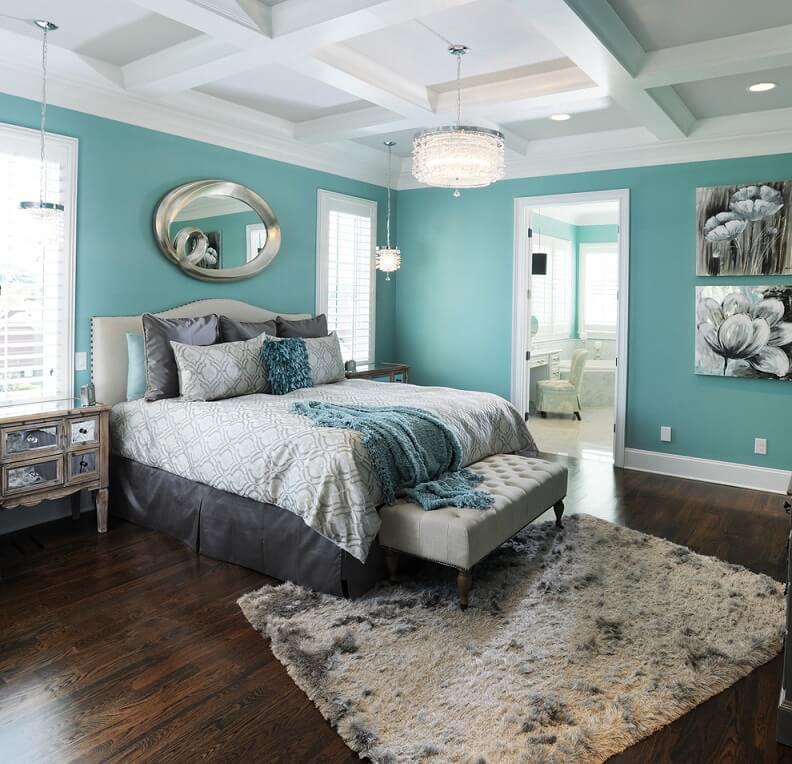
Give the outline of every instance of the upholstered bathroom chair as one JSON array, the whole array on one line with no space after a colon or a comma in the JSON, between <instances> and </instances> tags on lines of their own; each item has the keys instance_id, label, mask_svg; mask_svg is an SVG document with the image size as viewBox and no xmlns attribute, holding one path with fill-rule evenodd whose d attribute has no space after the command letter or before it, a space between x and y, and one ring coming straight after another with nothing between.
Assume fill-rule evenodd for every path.
<instances>
[{"instance_id":1,"label":"upholstered bathroom chair","mask_svg":"<svg viewBox=\"0 0 792 764\"><path fill-rule=\"evenodd\" d=\"M543 418L548 413L572 414L577 420L581 420L580 392L588 352L582 349L574 351L571 361L569 380L544 380L537 382L537 389L538 395L537 408Z\"/></svg>"}]
</instances>

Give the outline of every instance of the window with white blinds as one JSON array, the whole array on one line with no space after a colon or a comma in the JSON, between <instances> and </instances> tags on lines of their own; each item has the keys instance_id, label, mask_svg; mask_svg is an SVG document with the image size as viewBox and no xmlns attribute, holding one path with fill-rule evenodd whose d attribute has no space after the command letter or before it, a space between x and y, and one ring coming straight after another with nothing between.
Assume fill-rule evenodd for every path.
<instances>
[{"instance_id":1,"label":"window with white blinds","mask_svg":"<svg viewBox=\"0 0 792 764\"><path fill-rule=\"evenodd\" d=\"M579 247L579 327L581 336L615 337L617 328L618 264L618 247L617 243L601 244L588 244L582 243Z\"/></svg>"},{"instance_id":2,"label":"window with white blinds","mask_svg":"<svg viewBox=\"0 0 792 764\"><path fill-rule=\"evenodd\" d=\"M337 332L345 360L354 360L360 364L374 361L375 313L375 253L377 210L377 202L319 190L318 214L317 313L327 313L329 330Z\"/></svg>"},{"instance_id":3,"label":"window with white blinds","mask_svg":"<svg viewBox=\"0 0 792 764\"><path fill-rule=\"evenodd\" d=\"M547 275L534 275L531 282L532 286L531 311L538 321L538 331L533 339L537 341L569 338L571 333L573 297L573 272L572 249L570 241L546 235L539 236L534 232L533 251L547 253Z\"/></svg>"},{"instance_id":4,"label":"window with white blinds","mask_svg":"<svg viewBox=\"0 0 792 764\"><path fill-rule=\"evenodd\" d=\"M21 200L38 200L40 192L40 140L38 132L0 124L0 403L21 402L70 397L73 393L74 240L76 159L77 140L57 136L47 136L47 184L45 200L63 203L66 209L54 224L37 221L18 208Z\"/></svg>"}]
</instances>

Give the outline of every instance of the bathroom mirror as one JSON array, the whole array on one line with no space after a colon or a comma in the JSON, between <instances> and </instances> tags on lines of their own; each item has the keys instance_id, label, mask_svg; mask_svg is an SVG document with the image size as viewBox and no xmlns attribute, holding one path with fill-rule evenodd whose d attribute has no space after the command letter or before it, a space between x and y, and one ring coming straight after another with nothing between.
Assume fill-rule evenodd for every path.
<instances>
[{"instance_id":1,"label":"bathroom mirror","mask_svg":"<svg viewBox=\"0 0 792 764\"><path fill-rule=\"evenodd\" d=\"M160 202L154 215L154 230L159 247L168 258L190 276L207 281L229 281L247 278L261 271L271 263L280 249L281 230L274 212L264 199L252 190L237 183L220 180L202 180L188 183L173 189Z\"/></svg>"}]
</instances>

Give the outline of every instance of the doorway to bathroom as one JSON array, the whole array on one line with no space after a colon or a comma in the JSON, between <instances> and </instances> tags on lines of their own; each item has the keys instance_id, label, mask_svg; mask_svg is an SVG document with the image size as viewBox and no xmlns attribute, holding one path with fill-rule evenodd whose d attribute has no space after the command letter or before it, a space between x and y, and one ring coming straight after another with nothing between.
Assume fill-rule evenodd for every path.
<instances>
[{"instance_id":1,"label":"doorway to bathroom","mask_svg":"<svg viewBox=\"0 0 792 764\"><path fill-rule=\"evenodd\" d=\"M540 451L623 465L626 400L629 240L629 190L622 190L521 198L515 199L515 225L511 403L524 413Z\"/></svg>"}]
</instances>

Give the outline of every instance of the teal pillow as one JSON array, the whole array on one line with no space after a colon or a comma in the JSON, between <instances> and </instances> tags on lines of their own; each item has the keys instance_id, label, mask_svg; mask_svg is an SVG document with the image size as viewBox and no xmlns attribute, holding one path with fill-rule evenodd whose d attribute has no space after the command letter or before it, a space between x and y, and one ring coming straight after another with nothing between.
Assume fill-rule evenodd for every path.
<instances>
[{"instance_id":1,"label":"teal pillow","mask_svg":"<svg viewBox=\"0 0 792 764\"><path fill-rule=\"evenodd\" d=\"M282 395L297 389L313 387L312 375L305 341L301 338L291 338L276 340L267 338L262 348L262 356L272 394Z\"/></svg>"},{"instance_id":2,"label":"teal pillow","mask_svg":"<svg viewBox=\"0 0 792 764\"><path fill-rule=\"evenodd\" d=\"M144 397L146 389L145 350L144 336L142 334L126 333L128 357L127 396L128 401L140 399Z\"/></svg>"}]
</instances>

